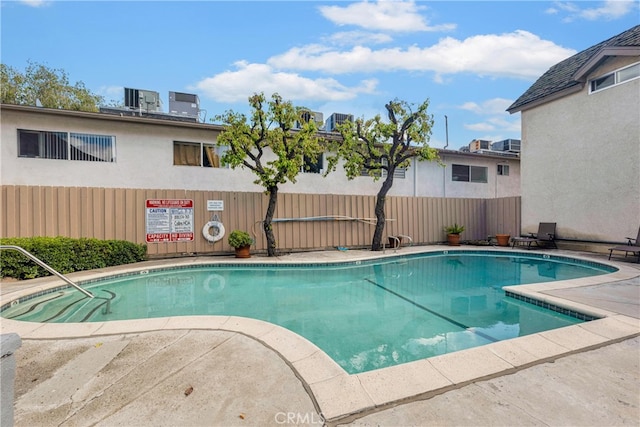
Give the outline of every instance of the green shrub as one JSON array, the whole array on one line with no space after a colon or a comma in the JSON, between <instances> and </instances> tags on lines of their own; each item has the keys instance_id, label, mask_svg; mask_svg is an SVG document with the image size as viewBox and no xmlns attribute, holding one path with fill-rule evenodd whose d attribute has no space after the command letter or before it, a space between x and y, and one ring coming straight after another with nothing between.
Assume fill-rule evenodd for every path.
<instances>
[{"instance_id":1,"label":"green shrub","mask_svg":"<svg viewBox=\"0 0 640 427\"><path fill-rule=\"evenodd\" d=\"M102 240L90 238L84 238L76 239L64 237L35 237L33 238L6 238L0 239L0 245L19 246L32 254L55 270L62 274L138 262L146 259L146 245L136 244L131 242L118 240ZM0 256L0 277L10 277L18 279L28 279L51 275L48 271L34 262L22 253L14 250L2 249Z\"/></svg>"},{"instance_id":2,"label":"green shrub","mask_svg":"<svg viewBox=\"0 0 640 427\"><path fill-rule=\"evenodd\" d=\"M228 239L230 246L235 248L239 248L250 245L254 243L254 241L250 234L244 231L240 230L233 230L229 235Z\"/></svg>"}]
</instances>

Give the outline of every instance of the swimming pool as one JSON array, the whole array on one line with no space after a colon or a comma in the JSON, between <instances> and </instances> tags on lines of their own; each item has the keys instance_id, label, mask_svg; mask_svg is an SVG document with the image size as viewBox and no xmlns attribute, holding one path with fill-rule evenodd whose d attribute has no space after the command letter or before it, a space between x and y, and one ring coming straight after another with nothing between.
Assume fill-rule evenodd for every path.
<instances>
[{"instance_id":1,"label":"swimming pool","mask_svg":"<svg viewBox=\"0 0 640 427\"><path fill-rule=\"evenodd\" d=\"M310 265L253 265L241 264L152 271L83 284L98 297L91 301L75 290L60 289L35 297L22 298L17 305L3 307L2 317L30 322L93 322L109 320L205 314L252 317L280 325L305 337L322 349L349 373L362 372L577 323L587 319L554 312L505 296L502 286L568 279L610 273L617 269L600 264L547 255L477 251L445 252L402 256L375 261Z\"/></svg>"}]
</instances>

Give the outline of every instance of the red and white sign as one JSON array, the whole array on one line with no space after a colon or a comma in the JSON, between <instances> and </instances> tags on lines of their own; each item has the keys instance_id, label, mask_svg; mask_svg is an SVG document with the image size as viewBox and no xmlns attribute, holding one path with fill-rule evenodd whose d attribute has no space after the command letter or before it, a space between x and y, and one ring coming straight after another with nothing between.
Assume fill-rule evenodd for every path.
<instances>
[{"instance_id":1,"label":"red and white sign","mask_svg":"<svg viewBox=\"0 0 640 427\"><path fill-rule=\"evenodd\" d=\"M181 242L194 240L194 229L193 200L187 199L146 199L146 242L150 243L169 242Z\"/></svg>"}]
</instances>

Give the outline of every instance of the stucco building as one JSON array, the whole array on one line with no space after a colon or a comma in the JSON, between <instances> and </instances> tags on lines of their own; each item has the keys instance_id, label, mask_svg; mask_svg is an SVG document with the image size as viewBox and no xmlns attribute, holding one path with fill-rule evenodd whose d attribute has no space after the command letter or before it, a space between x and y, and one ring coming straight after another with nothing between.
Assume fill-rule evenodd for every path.
<instances>
[{"instance_id":1,"label":"stucco building","mask_svg":"<svg viewBox=\"0 0 640 427\"><path fill-rule=\"evenodd\" d=\"M231 249L222 229L251 231L255 239L255 249L264 250L267 244L260 230L268 199L249 170L228 168L221 161L224 148L216 145L222 126L157 114L99 112L92 113L3 104L1 110L0 177L0 235L8 237L60 236L126 240L148 244L148 256L181 256L185 254L225 254ZM439 242L445 237L443 228L455 222L466 224L465 239L483 239L495 233L515 233L520 229L519 214L520 201L519 156L502 152L475 153L441 150L440 155L444 167L435 162L419 162L404 170L397 170L385 208L388 216L386 235L406 235L415 243ZM382 183L367 175L348 180L341 167L324 178L322 172L327 160L322 156L300 174L296 183L280 186L274 229L280 250L298 250L330 248L339 246L362 247L371 243L375 197ZM341 137L336 132L324 137Z\"/></svg>"},{"instance_id":2,"label":"stucco building","mask_svg":"<svg viewBox=\"0 0 640 427\"><path fill-rule=\"evenodd\" d=\"M636 236L640 223L640 25L624 32L572 56L552 67L508 108L511 113L521 112L522 132L521 179L522 203L521 219L523 231L536 232L539 222L557 222L557 236L568 241L575 240L590 242L622 242L626 236Z\"/></svg>"},{"instance_id":3,"label":"stucco building","mask_svg":"<svg viewBox=\"0 0 640 427\"><path fill-rule=\"evenodd\" d=\"M216 139L222 129L220 125L113 114L80 112L13 105L2 105L0 178L3 185L163 189L232 191L243 192L260 192L264 189L253 183L255 177L249 170L228 168L219 163L224 147L216 147ZM475 153L441 150L440 155L445 168L434 162L417 162L405 170L397 171L390 195L428 197L481 198L511 197L520 195L519 157L497 152ZM321 173L325 159L321 159L313 173L302 173L295 184L283 184L281 192L312 194L317 193L375 195L382 185L366 175L349 181L341 168L324 178Z\"/></svg>"}]
</instances>

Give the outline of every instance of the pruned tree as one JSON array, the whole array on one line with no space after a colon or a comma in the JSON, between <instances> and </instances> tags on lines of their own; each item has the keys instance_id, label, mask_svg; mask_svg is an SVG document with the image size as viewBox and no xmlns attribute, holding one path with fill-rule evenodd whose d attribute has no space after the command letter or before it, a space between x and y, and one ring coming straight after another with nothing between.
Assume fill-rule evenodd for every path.
<instances>
[{"instance_id":1,"label":"pruned tree","mask_svg":"<svg viewBox=\"0 0 640 427\"><path fill-rule=\"evenodd\" d=\"M410 167L412 158L418 161L430 161L439 160L437 150L428 145L434 121L433 116L428 113L429 100L424 101L414 112L411 104L396 99L385 105L388 115L388 122L383 122L380 115L368 120L361 118L338 125L338 130L343 138L332 145L333 155L328 158L328 170L334 170L340 160L344 161L343 165L349 180L359 176L365 171L376 180L383 178L381 187L377 194L375 207L376 225L370 250L376 251L382 249L382 238L385 226L385 207L386 197L393 184L396 169Z\"/></svg>"},{"instance_id":2,"label":"pruned tree","mask_svg":"<svg viewBox=\"0 0 640 427\"><path fill-rule=\"evenodd\" d=\"M64 70L50 68L44 65L29 61L24 73L4 64L0 64L0 95L2 103L36 106L41 106L47 108L55 108L80 111L98 111L99 107L103 102L103 97L92 93L81 81L71 85L67 74Z\"/></svg>"},{"instance_id":3,"label":"pruned tree","mask_svg":"<svg viewBox=\"0 0 640 427\"><path fill-rule=\"evenodd\" d=\"M216 116L213 120L226 126L217 139L217 144L229 147L223 155L221 160L232 168L240 167L250 169L257 177L254 183L262 186L269 197L268 205L263 224L263 228L267 242L267 252L270 257L276 255L276 243L272 223L276 208L279 185L288 182L295 183L298 175L304 168L305 158L316 159L322 152L322 146L317 135L317 126L313 120L304 120L304 108L296 107L290 102L285 102L276 92L268 102L264 94L260 93L249 97L251 112L249 119L243 114L229 110L222 115ZM296 122L300 123L300 129L294 129Z\"/></svg>"}]
</instances>

